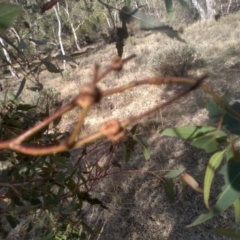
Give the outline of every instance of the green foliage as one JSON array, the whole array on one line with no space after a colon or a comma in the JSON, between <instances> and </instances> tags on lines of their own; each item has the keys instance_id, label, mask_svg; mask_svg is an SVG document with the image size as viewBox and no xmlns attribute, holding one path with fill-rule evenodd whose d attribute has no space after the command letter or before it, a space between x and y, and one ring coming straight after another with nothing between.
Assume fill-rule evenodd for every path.
<instances>
[{"instance_id":1,"label":"green foliage","mask_svg":"<svg viewBox=\"0 0 240 240\"><path fill-rule=\"evenodd\" d=\"M88 191L88 177L83 175L82 170L78 162L74 164L69 159L69 153L64 153L51 155L44 157L32 157L17 153L12 154L10 150L2 151L1 164L4 160L7 167L1 168L1 176L3 180L12 183L8 185L0 184L1 189L5 195L5 198L9 198L11 202L8 207L3 207L6 213L5 217L11 228L15 228L19 223L18 217L12 214L16 210L16 214L21 213L20 207L29 207L28 214L32 215L31 222L34 223L27 231L25 237L32 235L36 235L44 237L52 235L50 239L60 237L62 233L68 239L77 239L91 230L77 217L79 211L83 211L83 203L91 205L98 205L107 209L99 199L91 197ZM37 122L42 120L48 113L42 113L41 109L39 111L37 106L26 105L12 100L16 98L14 94L9 100L2 105L2 110L4 113L1 123L1 140L8 139L17 135L24 129L28 129ZM29 139L24 143L28 145L50 146L59 143L59 138L63 135L56 130L41 131L32 138ZM51 105L52 98L47 98L45 93L45 105ZM105 170L101 173L100 169L96 167L98 170L98 176L105 175ZM7 236L8 229L4 233L4 228L1 228L2 236ZM11 135L8 133L11 128ZM74 225L70 224L75 221Z\"/></svg>"},{"instance_id":2,"label":"green foliage","mask_svg":"<svg viewBox=\"0 0 240 240\"><path fill-rule=\"evenodd\" d=\"M169 16L172 17L174 12L173 9L173 4L172 0L165 0L166 9Z\"/></svg>"},{"instance_id":3,"label":"green foliage","mask_svg":"<svg viewBox=\"0 0 240 240\"><path fill-rule=\"evenodd\" d=\"M213 123L214 122L216 125L222 118L222 125L224 128L225 129L234 134L240 135L240 103L238 102L233 103L235 104L229 105L229 104L227 105L231 108L224 108L224 109L218 104L212 101L206 107L209 113L209 117Z\"/></svg>"},{"instance_id":4,"label":"green foliage","mask_svg":"<svg viewBox=\"0 0 240 240\"><path fill-rule=\"evenodd\" d=\"M142 149L145 159L148 160L150 159L150 150L148 145L147 140L144 136L141 135L137 132L138 128L138 124L137 124L129 131L129 135L128 136L122 143L124 153L124 157L125 161L128 161L134 151L134 147L138 144L142 147Z\"/></svg>"},{"instance_id":5,"label":"green foliage","mask_svg":"<svg viewBox=\"0 0 240 240\"><path fill-rule=\"evenodd\" d=\"M124 6L130 7L131 5L131 0L124 0Z\"/></svg>"},{"instance_id":6,"label":"green foliage","mask_svg":"<svg viewBox=\"0 0 240 240\"><path fill-rule=\"evenodd\" d=\"M2 4L1 2L0 7L0 33L4 32L8 27L10 27L17 17L21 11L21 8L15 5L7 4Z\"/></svg>"},{"instance_id":7,"label":"green foliage","mask_svg":"<svg viewBox=\"0 0 240 240\"><path fill-rule=\"evenodd\" d=\"M19 97L23 90L26 82L26 78L24 77L22 80L18 90L15 96L15 99L13 100L15 100Z\"/></svg>"},{"instance_id":8,"label":"green foliage","mask_svg":"<svg viewBox=\"0 0 240 240\"><path fill-rule=\"evenodd\" d=\"M163 176L166 178L171 178L169 179L174 178L175 178L179 176L179 175L185 171L185 170L183 167L182 169L174 170L173 170L169 172L165 175Z\"/></svg>"},{"instance_id":9,"label":"green foliage","mask_svg":"<svg viewBox=\"0 0 240 240\"><path fill-rule=\"evenodd\" d=\"M133 9L130 7L124 6L119 14L119 17L121 21L125 23L129 23L133 21L137 21L139 25L141 30L143 30L147 31L151 30L155 32L160 32L165 33L168 37L172 38L176 38L178 40L182 42L186 42L179 36L178 32L171 27L159 21L158 17L151 15L146 14L138 9Z\"/></svg>"},{"instance_id":10,"label":"green foliage","mask_svg":"<svg viewBox=\"0 0 240 240\"><path fill-rule=\"evenodd\" d=\"M188 45L177 42L173 43L175 44L170 44L165 47L152 52L148 58L147 67L157 75L160 76L171 76L182 77L187 76L189 70L193 68L198 64L199 60L199 55L195 49L195 48Z\"/></svg>"},{"instance_id":11,"label":"green foliage","mask_svg":"<svg viewBox=\"0 0 240 240\"><path fill-rule=\"evenodd\" d=\"M160 132L162 135L190 140L192 145L198 148L203 149L207 152L212 152L216 152L210 157L206 170L204 181L204 188L203 192L204 198L204 202L207 208L210 209L209 213L200 215L194 222L189 225L189 227L198 225L210 219L225 210L233 204L234 208L236 222L240 222L240 201L239 203L240 195L240 169L239 154L234 145L239 138L235 138L234 140L219 128L221 127L233 134L239 135L240 121L239 113L240 113L239 103L237 102L230 104L226 102L218 100L217 102L212 102L206 106L209 113L209 116L212 122L218 125L217 128L206 126L187 126L171 128L166 129ZM225 184L222 189L222 191L215 205L211 209L208 202L209 201L210 191L213 179L217 171L223 160L226 160L220 172L224 176ZM225 235L234 237L238 235L234 230L226 229L222 229L214 231ZM174 177L178 175L176 171L166 174L166 178L170 173L170 177ZM221 151L216 151L219 147L219 143L224 144L225 148Z\"/></svg>"},{"instance_id":12,"label":"green foliage","mask_svg":"<svg viewBox=\"0 0 240 240\"><path fill-rule=\"evenodd\" d=\"M174 204L175 199L174 186L172 181L168 179L164 181L163 184L164 190L166 195L172 204L173 202Z\"/></svg>"},{"instance_id":13,"label":"green foliage","mask_svg":"<svg viewBox=\"0 0 240 240\"><path fill-rule=\"evenodd\" d=\"M240 196L240 163L234 160L235 159L230 159L223 167L220 172L224 177L225 181L225 185L223 187L220 197L219 197L217 202L213 208L211 209L209 213L200 215L194 222L189 225L190 226L194 226L204 222L210 219L221 212L225 210L235 202Z\"/></svg>"},{"instance_id":14,"label":"green foliage","mask_svg":"<svg viewBox=\"0 0 240 240\"><path fill-rule=\"evenodd\" d=\"M168 136L177 137L185 139L192 140L191 145L192 145L198 148L203 149L207 152L212 152L216 150L219 144L226 140L227 136L225 132L221 131L217 131L217 129L213 127L203 126L182 126L184 127L169 128L164 130L160 132L162 135Z\"/></svg>"},{"instance_id":15,"label":"green foliage","mask_svg":"<svg viewBox=\"0 0 240 240\"><path fill-rule=\"evenodd\" d=\"M213 154L209 161L206 171L204 181L204 202L207 208L209 208L209 205L208 200L209 200L211 184L215 174L217 168L218 168L222 161L224 156L224 152L222 150L221 152L217 152Z\"/></svg>"},{"instance_id":16,"label":"green foliage","mask_svg":"<svg viewBox=\"0 0 240 240\"><path fill-rule=\"evenodd\" d=\"M240 198L238 198L233 204L234 207L235 219L238 224L240 223Z\"/></svg>"}]
</instances>

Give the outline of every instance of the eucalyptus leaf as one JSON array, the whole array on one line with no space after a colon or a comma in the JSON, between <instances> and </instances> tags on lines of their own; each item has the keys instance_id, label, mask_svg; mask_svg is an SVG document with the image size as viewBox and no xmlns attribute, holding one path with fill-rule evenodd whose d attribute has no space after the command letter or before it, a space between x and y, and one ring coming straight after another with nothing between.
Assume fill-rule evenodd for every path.
<instances>
[{"instance_id":1,"label":"eucalyptus leaf","mask_svg":"<svg viewBox=\"0 0 240 240\"><path fill-rule=\"evenodd\" d=\"M165 4L167 12L170 18L174 17L173 16L173 5L172 0L165 0Z\"/></svg>"},{"instance_id":2,"label":"eucalyptus leaf","mask_svg":"<svg viewBox=\"0 0 240 240\"><path fill-rule=\"evenodd\" d=\"M165 178L175 178L179 176L179 175L185 171L185 168L180 168L182 169L174 170L173 170L164 175Z\"/></svg>"},{"instance_id":3,"label":"eucalyptus leaf","mask_svg":"<svg viewBox=\"0 0 240 240\"><path fill-rule=\"evenodd\" d=\"M204 202L207 208L209 208L209 204L208 202L210 194L210 190L213 178L215 174L216 169L218 168L221 163L223 159L224 153L222 150L221 152L217 152L211 156L211 157L208 164L205 175L204 180Z\"/></svg>"},{"instance_id":4,"label":"eucalyptus leaf","mask_svg":"<svg viewBox=\"0 0 240 240\"><path fill-rule=\"evenodd\" d=\"M46 67L49 72L56 73L60 73L64 70L58 68L52 63L46 60L43 60L42 62Z\"/></svg>"},{"instance_id":5,"label":"eucalyptus leaf","mask_svg":"<svg viewBox=\"0 0 240 240\"><path fill-rule=\"evenodd\" d=\"M235 220L239 225L240 221L240 198L239 198L234 202L233 207L234 205Z\"/></svg>"},{"instance_id":6,"label":"eucalyptus leaf","mask_svg":"<svg viewBox=\"0 0 240 240\"><path fill-rule=\"evenodd\" d=\"M215 151L220 143L228 141L227 140L227 134L224 132L213 127L205 126L180 126L182 127L168 128L162 131L160 131L160 134L165 136L178 137L183 139L192 140L191 145L201 149L204 149L207 153Z\"/></svg>"},{"instance_id":7,"label":"eucalyptus leaf","mask_svg":"<svg viewBox=\"0 0 240 240\"><path fill-rule=\"evenodd\" d=\"M10 4L5 4L1 3L0 6L0 33L2 33L13 24L13 23L21 11L21 8L19 6Z\"/></svg>"},{"instance_id":8,"label":"eucalyptus leaf","mask_svg":"<svg viewBox=\"0 0 240 240\"><path fill-rule=\"evenodd\" d=\"M36 105L24 104L20 104L17 106L17 110L26 111L31 110L29 109L33 109L37 107Z\"/></svg>"},{"instance_id":9,"label":"eucalyptus leaf","mask_svg":"<svg viewBox=\"0 0 240 240\"><path fill-rule=\"evenodd\" d=\"M67 166L66 158L61 156L52 156L51 159L53 162L54 163L56 164L58 168L63 169L61 168L66 168Z\"/></svg>"},{"instance_id":10,"label":"eucalyptus leaf","mask_svg":"<svg viewBox=\"0 0 240 240\"><path fill-rule=\"evenodd\" d=\"M159 132L161 135L175 137L190 140L192 140L199 137L209 135L213 136L213 134L216 138L220 138L227 137L227 134L224 132L214 127L206 126L178 126L180 127L168 128L167 128Z\"/></svg>"},{"instance_id":11,"label":"eucalyptus leaf","mask_svg":"<svg viewBox=\"0 0 240 240\"><path fill-rule=\"evenodd\" d=\"M175 195L173 186L173 182L170 180L165 180L163 183L164 190L167 197L170 201L172 203L174 203L175 199Z\"/></svg>"},{"instance_id":12,"label":"eucalyptus leaf","mask_svg":"<svg viewBox=\"0 0 240 240\"><path fill-rule=\"evenodd\" d=\"M149 31L150 30L156 32L161 32L165 33L168 37L172 38L176 38L178 40L182 42L186 42L179 36L178 31L174 30L172 27L160 22L159 18L156 16L146 14L140 10L138 9L133 9L130 7L124 6L121 10L119 16L120 20L124 22L129 23L132 21L137 21L139 25L141 30Z\"/></svg>"},{"instance_id":13,"label":"eucalyptus leaf","mask_svg":"<svg viewBox=\"0 0 240 240\"><path fill-rule=\"evenodd\" d=\"M23 90L26 82L26 78L24 77L22 80L18 90L15 96L15 99L13 100L15 100L19 97Z\"/></svg>"},{"instance_id":14,"label":"eucalyptus leaf","mask_svg":"<svg viewBox=\"0 0 240 240\"><path fill-rule=\"evenodd\" d=\"M150 149L148 145L147 140L145 137L139 137L135 135L133 135L133 139L137 141L135 142L138 142L142 147L143 153L146 160L149 160L150 158Z\"/></svg>"},{"instance_id":15,"label":"eucalyptus leaf","mask_svg":"<svg viewBox=\"0 0 240 240\"><path fill-rule=\"evenodd\" d=\"M124 0L124 6L130 7L131 3L131 0Z\"/></svg>"},{"instance_id":16,"label":"eucalyptus leaf","mask_svg":"<svg viewBox=\"0 0 240 240\"><path fill-rule=\"evenodd\" d=\"M240 135L240 116L239 118L236 116L231 112L229 110L223 109L223 107L216 103L212 101L206 107L209 113L209 118L216 124L218 124L221 120L222 118L222 126L227 130L234 134ZM236 102L231 105L226 104L235 111L240 114L240 103L238 102Z\"/></svg>"},{"instance_id":17,"label":"eucalyptus leaf","mask_svg":"<svg viewBox=\"0 0 240 240\"><path fill-rule=\"evenodd\" d=\"M230 206L240 197L240 162L235 161L234 159L230 159L222 168L220 172L224 176L225 184L222 189L222 191L218 200L214 207L213 207L209 213L200 215L194 222L187 226L189 226L189 227L198 225L210 219L216 215L222 212L228 208Z\"/></svg>"}]
</instances>

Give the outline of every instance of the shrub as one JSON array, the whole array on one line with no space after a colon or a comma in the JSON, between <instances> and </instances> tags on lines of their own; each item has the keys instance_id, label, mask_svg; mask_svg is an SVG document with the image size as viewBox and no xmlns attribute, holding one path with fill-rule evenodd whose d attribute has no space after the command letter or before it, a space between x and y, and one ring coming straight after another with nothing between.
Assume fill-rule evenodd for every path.
<instances>
[{"instance_id":1,"label":"shrub","mask_svg":"<svg viewBox=\"0 0 240 240\"><path fill-rule=\"evenodd\" d=\"M199 55L194 47L184 44L178 42L167 45L164 49L160 49L151 53L149 57L147 63L147 67L157 75L160 76L173 76L180 77L187 76L188 71L194 66L195 66L199 59Z\"/></svg>"}]
</instances>

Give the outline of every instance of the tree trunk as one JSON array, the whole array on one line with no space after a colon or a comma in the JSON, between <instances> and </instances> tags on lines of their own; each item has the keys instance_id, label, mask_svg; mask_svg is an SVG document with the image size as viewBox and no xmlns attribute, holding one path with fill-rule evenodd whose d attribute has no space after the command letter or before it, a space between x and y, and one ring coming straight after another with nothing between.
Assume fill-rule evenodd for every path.
<instances>
[{"instance_id":1,"label":"tree trunk","mask_svg":"<svg viewBox=\"0 0 240 240\"><path fill-rule=\"evenodd\" d=\"M71 29L73 33L75 44L78 50L82 50L81 49L78 43L78 39L76 34L76 30L78 27L75 29L74 28L73 24L70 17L69 12L67 0L65 0L66 8L64 8L65 11L68 17L68 19Z\"/></svg>"},{"instance_id":2,"label":"tree trunk","mask_svg":"<svg viewBox=\"0 0 240 240\"><path fill-rule=\"evenodd\" d=\"M203 0L204 4L203 4L199 4L203 1L199 0L192 0L192 3L195 8L196 8L199 13L200 17L202 21L213 20L215 16L216 12L214 8L215 5L214 0ZM203 5L205 6L203 7L202 5Z\"/></svg>"},{"instance_id":3,"label":"tree trunk","mask_svg":"<svg viewBox=\"0 0 240 240\"><path fill-rule=\"evenodd\" d=\"M215 6L214 0L206 0L207 14L207 19L209 20L213 20L216 14L216 10L214 8L214 4Z\"/></svg>"},{"instance_id":4,"label":"tree trunk","mask_svg":"<svg viewBox=\"0 0 240 240\"><path fill-rule=\"evenodd\" d=\"M54 6L54 10L58 21L58 39L62 54L63 55L65 55L65 51L63 46L61 34L61 22L59 14L59 3L57 3L57 6ZM66 61L64 59L64 70L66 66Z\"/></svg>"},{"instance_id":5,"label":"tree trunk","mask_svg":"<svg viewBox=\"0 0 240 240\"><path fill-rule=\"evenodd\" d=\"M206 21L207 20L207 16L204 10L201 6L197 0L192 0L193 5L197 10L199 13L200 17L202 21Z\"/></svg>"}]
</instances>

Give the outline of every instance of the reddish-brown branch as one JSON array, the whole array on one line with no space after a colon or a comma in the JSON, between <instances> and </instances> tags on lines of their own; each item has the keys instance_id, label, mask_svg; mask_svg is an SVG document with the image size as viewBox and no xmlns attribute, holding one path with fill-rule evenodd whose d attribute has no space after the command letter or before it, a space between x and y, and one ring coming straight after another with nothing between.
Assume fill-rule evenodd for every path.
<instances>
[{"instance_id":1,"label":"reddish-brown branch","mask_svg":"<svg viewBox=\"0 0 240 240\"><path fill-rule=\"evenodd\" d=\"M97 102L97 99L103 97L117 93L120 93L126 90L137 86L149 84L154 85L186 83L192 85L190 88L175 96L166 102L142 114L128 118L120 122L122 129L161 109L171 104L197 88L200 87L214 98L216 102L220 103L226 109L232 112L236 116L240 119L240 114L236 112L227 105L210 89L202 83L206 76L197 81L186 78L179 78L173 77L159 78L155 77L138 81L133 81L120 87L103 91L96 87L96 83L100 81L105 76L110 72L114 70L119 71L125 63L132 59L136 55L132 55L124 59L118 58L119 59L114 58L111 65L100 74L98 65L95 66L95 72L92 83L85 86L89 89L89 97L97 98L93 102ZM0 149L9 149L29 155L43 155L66 151L72 148L79 147L103 137L102 130L91 134L77 141L75 139L83 123L90 106L86 108L84 112L79 119L79 121L67 142L54 146L40 148L38 147L31 147L23 145L23 142L48 125L53 121L83 102L81 98L81 90L80 94L71 102L56 112L17 137L6 141L0 142ZM94 94L97 90L98 95L92 95L91 90Z\"/></svg>"}]
</instances>

